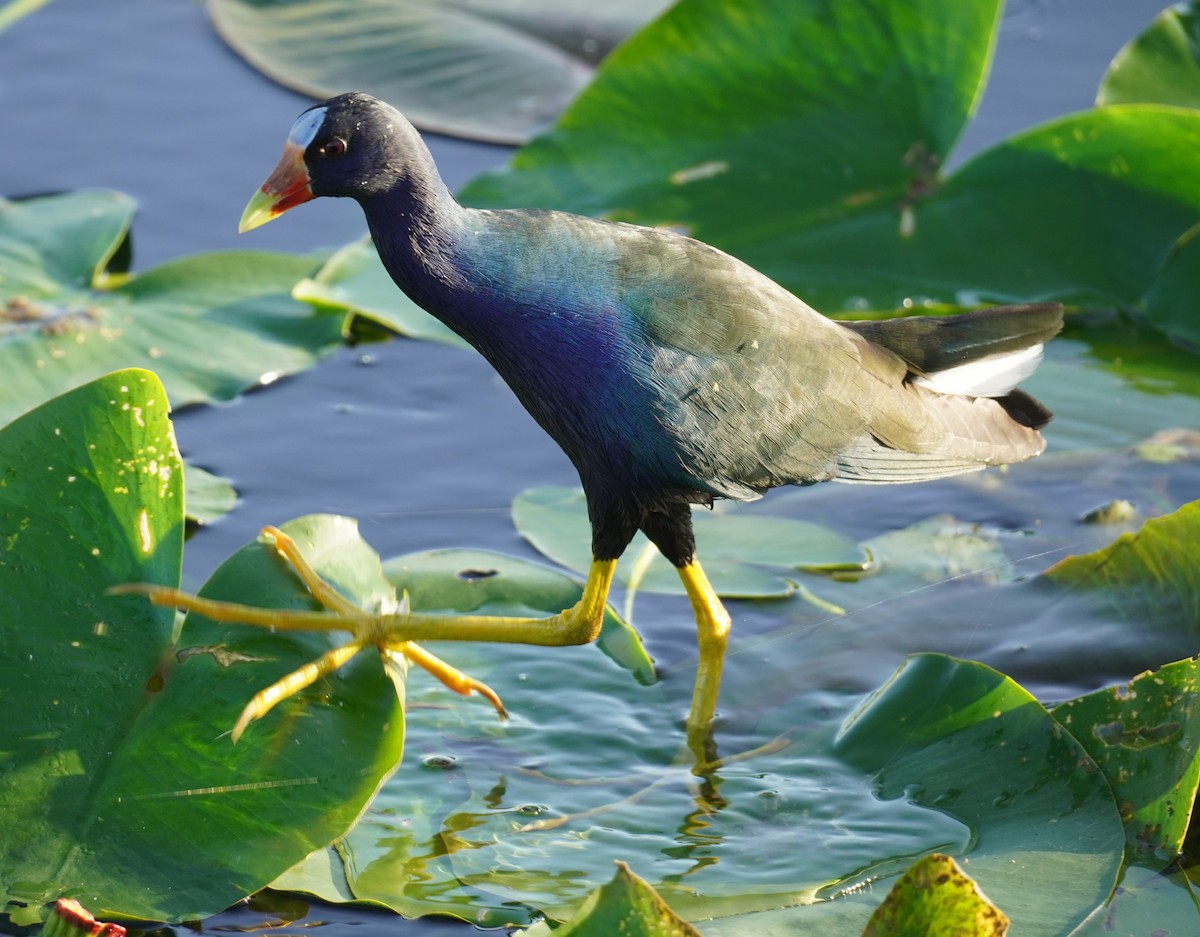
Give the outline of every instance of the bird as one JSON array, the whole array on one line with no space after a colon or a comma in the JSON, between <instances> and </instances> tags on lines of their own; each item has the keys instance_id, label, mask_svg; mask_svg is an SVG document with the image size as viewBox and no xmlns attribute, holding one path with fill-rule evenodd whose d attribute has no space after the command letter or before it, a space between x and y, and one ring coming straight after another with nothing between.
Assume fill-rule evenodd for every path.
<instances>
[{"instance_id":1,"label":"bird","mask_svg":"<svg viewBox=\"0 0 1200 937\"><path fill-rule=\"evenodd\" d=\"M406 649L425 639L516 641L544 645L589 643L599 632L617 560L640 529L677 570L697 621L700 662L687 725L701 728L712 722L731 620L698 561L691 511L720 499L753 500L774 487L822 482L889 483L925 481L1024 460L1042 453L1050 410L1015 386L1037 368L1044 344L1062 328L1063 309L1053 302L1000 306L954 315L847 321L829 319L765 275L727 253L673 230L614 222L552 210L469 208L450 193L418 131L396 108L367 94L352 91L311 107L295 119L279 163L247 205L239 230L248 231L315 197L345 197L358 202L383 265L401 291L479 350L573 464L586 496L593 556L579 604L547 619L403 614L358 624L360 643ZM464 693L487 689L449 667L430 670ZM274 695L292 690L285 677Z\"/></svg>"}]
</instances>

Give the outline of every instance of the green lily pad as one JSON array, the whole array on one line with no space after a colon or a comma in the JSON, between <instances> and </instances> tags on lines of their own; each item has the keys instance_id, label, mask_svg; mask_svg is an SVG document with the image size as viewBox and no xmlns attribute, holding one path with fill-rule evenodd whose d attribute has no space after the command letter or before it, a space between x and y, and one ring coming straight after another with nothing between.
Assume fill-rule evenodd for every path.
<instances>
[{"instance_id":1,"label":"green lily pad","mask_svg":"<svg viewBox=\"0 0 1200 937\"><path fill-rule=\"evenodd\" d=\"M354 87L395 103L422 129L500 143L519 143L550 124L590 77L594 66L610 49L668 5L666 0L611 0L601 6L576 0L506 0L484 4L419 0L209 0L210 15L219 34L253 66L288 87L321 99Z\"/></svg>"},{"instance_id":2,"label":"green lily pad","mask_svg":"<svg viewBox=\"0 0 1200 937\"><path fill-rule=\"evenodd\" d=\"M1200 275L1200 224L1181 237L1168 256L1162 270L1140 304L1140 311L1147 319L1173 339L1194 350L1200 347Z\"/></svg>"},{"instance_id":3,"label":"green lily pad","mask_svg":"<svg viewBox=\"0 0 1200 937\"><path fill-rule=\"evenodd\" d=\"M445 812L460 809L463 792L439 783L442 777L458 777L458 760L431 743L443 733L505 735L489 708L451 702L444 689L419 675L409 694L421 693L422 713L411 726L416 763L387 787L368 815L336 845L316 853L272 884L277 888L307 892L331 901L363 900L385 905L408 917L434 913L456 914L484 926L528 922L532 911L505 910L469 884L447 889L456 880L446 861L443 837L436 825ZM562 573L516 557L480 550L437 550L394 557L382 567L390 582L420 611L543 617L573 605L582 594L581 583ZM512 695L513 688L527 689L530 658L541 657L558 680L572 674L580 685L597 676L601 688L618 676L594 665L595 649L512 649L503 645L431 644L427 646L476 677L486 676L510 708L513 720L522 723L537 715L540 705L529 706L527 692ZM637 685L655 683L654 667L636 634L609 609L596 645L615 665L630 672ZM543 751L551 758L554 741L550 740Z\"/></svg>"},{"instance_id":4,"label":"green lily pad","mask_svg":"<svg viewBox=\"0 0 1200 937\"><path fill-rule=\"evenodd\" d=\"M876 198L898 199L911 179L942 162L979 98L1001 3L990 0L968 4L934 0L913 4L858 0L830 6L809 0L784 4L761 0L732 5L717 0L679 3L617 50L553 129L518 152L507 169L477 179L462 194L474 204L569 208L587 214L684 226L703 241L743 228L743 241L762 242L768 228L773 236Z\"/></svg>"},{"instance_id":5,"label":"green lily pad","mask_svg":"<svg viewBox=\"0 0 1200 937\"><path fill-rule=\"evenodd\" d=\"M1050 711L1081 743L1108 778L1122 812L1130 862L1159 870L1179 855L1190 820L1200 778L1200 694L1200 662L1191 658L1140 675L1126 683L1059 704Z\"/></svg>"},{"instance_id":6,"label":"green lily pad","mask_svg":"<svg viewBox=\"0 0 1200 937\"><path fill-rule=\"evenodd\" d=\"M863 885L896 876L921 852L955 852L984 891L1030 933L1063 933L1104 901L1121 864L1124 843L1120 818L1107 783L1076 742L1024 691L990 669L935 656L915 659L851 719L835 747L819 728L807 739L783 737L743 757L735 756L700 777L671 755L670 732L687 703L675 684L646 688L599 673L587 648L544 649L455 646L445 656L502 689L515 719L501 725L482 707L445 706L443 690L411 681L409 757L361 823L338 843L332 881L318 892L385 904L407 914L450 913L491 927L544 913L569 918L586 895L608 878L611 861L622 853L678 914L690 919L731 916L703 928L715 934L745 933L767 909L779 933L840 936L862 928L878 900L863 904ZM826 725L850 700L815 691L759 727L758 742L770 738L770 725ZM572 688L539 700L543 675Z\"/></svg>"},{"instance_id":7,"label":"green lily pad","mask_svg":"<svg viewBox=\"0 0 1200 937\"><path fill-rule=\"evenodd\" d=\"M872 774L880 798L902 798L960 819L973 830L979 848L968 855L971 875L987 895L1011 917L1014 931L1042 934L1066 933L1106 900L1120 871L1123 840L1121 820L1106 781L1086 752L1034 698L1008 678L988 667L939 655L919 655L912 658L845 722L835 750L840 757Z\"/></svg>"},{"instance_id":8,"label":"green lily pad","mask_svg":"<svg viewBox=\"0 0 1200 937\"><path fill-rule=\"evenodd\" d=\"M1065 587L1094 590L1120 614L1133 620L1152 619L1173 621L1176 628L1187 627L1195 633L1200 624L1200 501L1192 501L1167 516L1148 520L1139 531L1124 533L1106 547L1091 553L1068 557L1046 570L1045 576L1051 581Z\"/></svg>"},{"instance_id":9,"label":"green lily pad","mask_svg":"<svg viewBox=\"0 0 1200 937\"><path fill-rule=\"evenodd\" d=\"M716 591L722 596L744 598L783 598L795 590L792 580L798 570L862 570L869 558L849 539L819 525L767 516L748 516L726 509L693 513L699 558ZM586 571L591 563L591 535L582 490L563 487L527 488L513 500L513 524L534 547L552 560L577 571ZM636 536L617 566L617 581L651 592L679 594L685 593L674 568L641 533Z\"/></svg>"},{"instance_id":10,"label":"green lily pad","mask_svg":"<svg viewBox=\"0 0 1200 937\"><path fill-rule=\"evenodd\" d=\"M1196 929L1200 908L1195 886L1187 872L1175 868L1165 873L1151 872L1137 866L1130 866L1126 871L1118 888L1103 913L1097 913L1072 933L1072 937L1110 937L1115 934L1144 932L1152 937L1190 934Z\"/></svg>"},{"instance_id":11,"label":"green lily pad","mask_svg":"<svg viewBox=\"0 0 1200 937\"><path fill-rule=\"evenodd\" d=\"M200 525L211 523L232 510L237 501L237 492L229 481L198 466L188 464L185 476L185 503L187 520Z\"/></svg>"},{"instance_id":12,"label":"green lily pad","mask_svg":"<svg viewBox=\"0 0 1200 937\"><path fill-rule=\"evenodd\" d=\"M619 934L623 937L702 937L697 930L677 916L647 882L635 875L625 863L618 863L613 879L590 895L574 918L556 932L563 937L609 937Z\"/></svg>"},{"instance_id":13,"label":"green lily pad","mask_svg":"<svg viewBox=\"0 0 1200 937\"><path fill-rule=\"evenodd\" d=\"M262 252L222 252L188 256L131 277L105 275L125 240L133 214L133 202L117 192L89 191L17 201L0 201L0 258L5 272L0 284L0 371L6 376L0 391L0 422L5 422L63 390L122 366L138 363L159 373L175 406L230 399L247 388L305 368L340 341L340 324L336 317L314 316L310 307L290 298L293 285L313 270L313 258Z\"/></svg>"},{"instance_id":14,"label":"green lily pad","mask_svg":"<svg viewBox=\"0 0 1200 937\"><path fill-rule=\"evenodd\" d=\"M932 583L965 576L973 576L994 584L1011 580L1014 576L1013 567L994 531L981 530L977 526L963 523L949 515L939 515L871 539L863 545L874 561L873 570L889 576L889 588L894 590L902 584L902 576L918 583Z\"/></svg>"},{"instance_id":15,"label":"green lily pad","mask_svg":"<svg viewBox=\"0 0 1200 937\"><path fill-rule=\"evenodd\" d=\"M71 894L99 913L171 921L215 913L262 886L300 858L347 829L398 759L404 720L389 681L370 658L321 686L333 705L314 704L311 691L256 726L235 747L227 733L250 695L329 646L323 635L282 640L258 629L200 623L193 615L178 632L172 611L153 608L142 597L109 595L110 587L138 581L178 584L183 536L183 480L163 387L150 371L122 370L56 398L0 429L0 635L6 653L0 661L0 700L8 719L0 784L0 821L7 833L0 847L0 906L29 915L59 894ZM207 589L217 597L283 605L309 602L305 591L269 548L256 543L223 566ZM338 580L339 563L353 564L355 596L367 590L371 569L346 522L291 524L295 535L318 534L332 555L315 555L318 568ZM388 590L375 565L376 588Z\"/></svg>"},{"instance_id":16,"label":"green lily pad","mask_svg":"<svg viewBox=\"0 0 1200 937\"><path fill-rule=\"evenodd\" d=\"M453 549L410 554L388 560L383 566L384 574L397 590L408 595L413 608L429 612L440 611L525 617L545 617L571 607L582 597L583 583L558 571L512 556L483 550ZM596 645L615 663L631 671L639 682L648 685L655 682L654 665L636 632L609 607L606 611Z\"/></svg>"},{"instance_id":17,"label":"green lily pad","mask_svg":"<svg viewBox=\"0 0 1200 937\"><path fill-rule=\"evenodd\" d=\"M1101 83L1097 97L1097 105L1127 103L1158 103L1200 109L1200 7L1194 1L1174 4L1162 11L1145 31L1122 48L1114 58Z\"/></svg>"},{"instance_id":18,"label":"green lily pad","mask_svg":"<svg viewBox=\"0 0 1200 937\"><path fill-rule=\"evenodd\" d=\"M4 769L0 774L0 822L7 831L0 852L0 892L4 902L38 906L64 892L74 891L93 909L111 909L122 903L118 895L101 894L113 848L98 816L118 798L114 757L144 701L147 679L154 675L170 636L172 613L104 594L107 587L126 580L178 580L182 550L183 518L181 466L170 427L166 395L153 374L128 369L58 397L0 431L0 547L0 627L5 653L0 661L0 696L6 716ZM135 827L119 838L138 839Z\"/></svg>"},{"instance_id":19,"label":"green lily pad","mask_svg":"<svg viewBox=\"0 0 1200 937\"><path fill-rule=\"evenodd\" d=\"M461 347L470 347L466 341L414 303L398 288L384 268L370 239L366 238L338 249L313 277L307 277L294 286L293 297L325 310L332 310L348 315L360 315L393 331L410 337L439 341Z\"/></svg>"},{"instance_id":20,"label":"green lily pad","mask_svg":"<svg viewBox=\"0 0 1200 937\"><path fill-rule=\"evenodd\" d=\"M934 854L917 861L896 883L863 932L863 937L1004 937L1008 928L1008 918L981 894L976 885L949 856Z\"/></svg>"},{"instance_id":21,"label":"green lily pad","mask_svg":"<svg viewBox=\"0 0 1200 937\"><path fill-rule=\"evenodd\" d=\"M617 51L552 131L516 153L508 168L476 179L461 193L465 202L484 207L544 207L680 229L741 258L828 313L1054 298L1090 306L1129 307L1148 291L1175 242L1200 216L1200 176L1193 170L1200 147L1200 112L1155 105L1120 105L1064 117L1006 140L945 176L940 170L982 87L998 5L935 0L914 4L861 0L831 7L814 1L780 5L758 0L738 5L698 2L679 4ZM795 56L797 48L822 50L819 56Z\"/></svg>"}]
</instances>

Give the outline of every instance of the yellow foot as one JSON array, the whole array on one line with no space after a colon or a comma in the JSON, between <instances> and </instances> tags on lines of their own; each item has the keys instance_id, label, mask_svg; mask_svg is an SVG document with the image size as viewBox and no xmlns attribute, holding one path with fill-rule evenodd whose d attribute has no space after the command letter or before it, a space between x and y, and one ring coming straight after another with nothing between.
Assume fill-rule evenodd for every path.
<instances>
[{"instance_id":1,"label":"yellow foot","mask_svg":"<svg viewBox=\"0 0 1200 937\"><path fill-rule=\"evenodd\" d=\"M344 645L335 648L255 694L239 716L230 734L235 743L249 724L267 714L274 706L349 662L362 649L373 646L383 655L399 655L425 670L450 689L465 696L478 694L490 701L502 719L508 715L498 695L489 686L465 674L413 642L393 638L394 624L404 619L407 607L396 613L373 614L363 610L326 583L306 561L294 539L276 528L268 527L261 532L291 566L324 611L268 609L211 600L171 588L145 584L119 585L109 591L115 594L143 594L155 605L195 612L214 621L246 624L281 630L349 630L356 636Z\"/></svg>"}]
</instances>

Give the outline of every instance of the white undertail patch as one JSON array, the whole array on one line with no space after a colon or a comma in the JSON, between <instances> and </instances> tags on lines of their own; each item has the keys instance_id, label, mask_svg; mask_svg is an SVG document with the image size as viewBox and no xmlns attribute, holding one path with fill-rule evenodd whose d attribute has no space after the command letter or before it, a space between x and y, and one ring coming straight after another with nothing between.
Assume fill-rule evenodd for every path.
<instances>
[{"instance_id":1,"label":"white undertail patch","mask_svg":"<svg viewBox=\"0 0 1200 937\"><path fill-rule=\"evenodd\" d=\"M1015 386L1034 372L1043 358L1043 344L1037 344L1019 351L989 356L967 363L916 378L914 383L939 393L977 397L998 397L1009 393Z\"/></svg>"}]
</instances>

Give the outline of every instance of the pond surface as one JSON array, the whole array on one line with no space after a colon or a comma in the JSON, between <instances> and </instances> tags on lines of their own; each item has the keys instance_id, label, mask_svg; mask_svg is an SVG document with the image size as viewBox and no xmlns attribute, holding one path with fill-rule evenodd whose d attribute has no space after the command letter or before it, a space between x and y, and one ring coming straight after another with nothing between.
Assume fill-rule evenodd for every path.
<instances>
[{"instance_id":1,"label":"pond surface","mask_svg":"<svg viewBox=\"0 0 1200 937\"><path fill-rule=\"evenodd\" d=\"M0 102L10 134L0 166L0 194L13 197L85 187L111 187L132 194L142 206L133 231L136 269L186 253L231 247L305 251L348 244L365 230L359 208L348 201L322 200L252 235L238 237L235 226L245 201L273 165L287 129L308 100L268 81L236 58L207 27L202 5L175 0L57 0L0 36ZM471 546L535 557L513 529L508 510L513 496L527 486L576 483L572 468L479 357L440 344L396 341L341 349L315 368L220 407L191 408L175 415L180 446L189 460L231 479L242 497L236 511L188 541L184 585L197 588L218 564L267 524L318 511L358 517L364 536L384 557L438 547ZM1101 75L1115 51L1159 12L1158 0L1027 0L1010 5L982 108L955 155L955 162L1018 130L1091 104ZM841 638L824 617L799 614L781 632L779 618L735 605L735 643L728 670L726 707L758 712L757 687L801 684L818 676L829 685L867 690L886 678L907 652L922 648L920 635L888 635L888 618L929 595L899 596L878 615L863 613L855 638ZM755 510L822 521L863 540L943 512L996 529L1017 530L1038 507L1052 503L1072 517L1106 497L1103 485L1078 484L1080 472L1063 462L1045 469L1037 506L993 502L979 483L947 483L865 491L840 488L778 493ZM1169 396L1112 398L1120 381L1094 369L1067 400L1053 372L1089 355L1081 343L1062 340L1030 388L1061 415L1047 432L1053 450L1118 449L1178 421ZM1016 677L1043 700L1088 691L1050 655L1028 654L1031 644L1053 645L1035 612L1020 631L998 632L1010 623L981 622L943 651L983 659ZM638 596L636 620L668 683L688 684L695 631L685 602L667 596ZM317 906L305 926L324 921L338 933L356 925L407 935L459 933L465 925ZM506 160L506 149L434 137L430 146L451 188ZM1132 643L1107 678L1125 678L1162 660ZM208 929L236 929L263 920L264 913L242 909L209 921ZM1064 553L1094 546L1084 536L1024 563L1034 573ZM782 638L800 641L807 664L780 663L770 648ZM1173 502L1200 496L1200 480L1185 474L1174 480ZM731 735L748 724L734 717ZM936 617L940 595L928 606Z\"/></svg>"}]
</instances>

